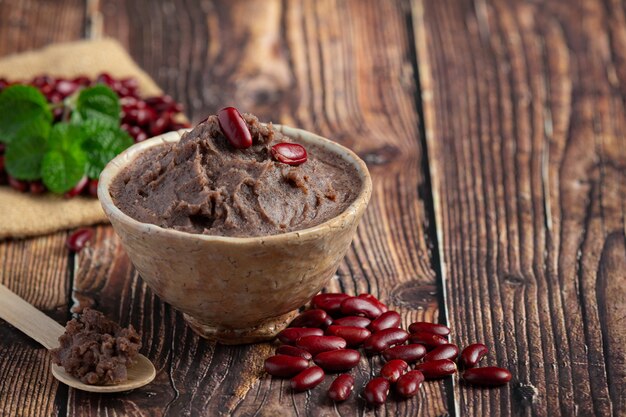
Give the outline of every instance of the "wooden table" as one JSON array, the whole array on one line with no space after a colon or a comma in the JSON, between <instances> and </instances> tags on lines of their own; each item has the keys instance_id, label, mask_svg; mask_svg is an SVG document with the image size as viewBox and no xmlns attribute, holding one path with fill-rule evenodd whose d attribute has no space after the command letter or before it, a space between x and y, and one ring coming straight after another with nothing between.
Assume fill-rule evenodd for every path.
<instances>
[{"instance_id":1,"label":"wooden table","mask_svg":"<svg viewBox=\"0 0 626 417\"><path fill-rule=\"evenodd\" d=\"M0 323L0 415L5 416L199 416L371 415L466 416L626 416L626 138L626 7L615 0L542 1L458 0L309 0L165 1L21 0L0 2L0 56L56 42L104 35L117 38L168 93L185 103L189 116L196 122L228 102L271 120L318 132L352 148L369 164L375 188L371 204L350 250L327 290L372 293L402 312L405 325L418 319L447 322L453 330L452 340L462 346L480 340L492 348L486 364L506 366L514 373L512 383L501 389L477 389L461 385L456 378L426 383L417 399L389 403L377 410L369 409L358 396L335 406L325 396L325 384L307 394L292 394L287 385L264 374L261 362L272 350L270 344L230 347L201 340L185 324L181 315L155 297L138 276L109 225L98 227L93 245L74 257L65 250L66 231L41 238L0 242L0 281L62 323L76 305L93 305L121 323L131 323L143 333L144 353L154 361L159 375L150 386L122 395L91 395L58 384L49 371L51 360L44 349L5 323ZM356 371L358 390L380 364L372 359Z\"/></svg>"}]
</instances>

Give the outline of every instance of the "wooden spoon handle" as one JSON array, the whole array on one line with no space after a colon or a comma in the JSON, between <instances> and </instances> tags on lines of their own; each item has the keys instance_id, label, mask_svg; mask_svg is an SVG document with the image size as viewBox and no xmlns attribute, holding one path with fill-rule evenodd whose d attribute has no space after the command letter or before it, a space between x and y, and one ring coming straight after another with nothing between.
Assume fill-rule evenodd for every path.
<instances>
[{"instance_id":1,"label":"wooden spoon handle","mask_svg":"<svg viewBox=\"0 0 626 417\"><path fill-rule=\"evenodd\" d=\"M64 333L64 327L40 311L32 305L11 291L5 286L0 283L0 317L20 330L35 340L48 349L52 349L59 346L58 338Z\"/></svg>"}]
</instances>

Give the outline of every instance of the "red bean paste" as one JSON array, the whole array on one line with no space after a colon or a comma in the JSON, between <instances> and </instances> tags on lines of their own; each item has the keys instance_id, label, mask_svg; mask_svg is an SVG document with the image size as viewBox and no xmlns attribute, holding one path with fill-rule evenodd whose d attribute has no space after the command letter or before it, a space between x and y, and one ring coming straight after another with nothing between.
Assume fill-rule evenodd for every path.
<instances>
[{"instance_id":1,"label":"red bean paste","mask_svg":"<svg viewBox=\"0 0 626 417\"><path fill-rule=\"evenodd\" d=\"M166 144L147 150L114 178L110 189L114 203L126 214L139 221L185 232L212 235L244 237L273 235L313 227L337 216L353 202L361 187L361 181L355 168L341 157L321 148L305 144L309 159L301 165L291 166L272 159L270 148L279 142L296 142L272 127L271 123L262 125L254 115L244 114L244 118L253 138L253 145L246 149L235 149L223 135L216 116L211 116L182 137L177 144Z\"/></svg>"},{"instance_id":2,"label":"red bean paste","mask_svg":"<svg viewBox=\"0 0 626 417\"><path fill-rule=\"evenodd\" d=\"M122 328L116 323L108 319L100 312L87 308L81 316L68 322L64 333L59 339L60 347L51 351L53 362L63 367L67 373L75 377L84 383L92 385L106 385L117 384L127 380L127 368L136 362L141 343L138 333L133 329L132 325L127 328Z\"/></svg>"}]
</instances>

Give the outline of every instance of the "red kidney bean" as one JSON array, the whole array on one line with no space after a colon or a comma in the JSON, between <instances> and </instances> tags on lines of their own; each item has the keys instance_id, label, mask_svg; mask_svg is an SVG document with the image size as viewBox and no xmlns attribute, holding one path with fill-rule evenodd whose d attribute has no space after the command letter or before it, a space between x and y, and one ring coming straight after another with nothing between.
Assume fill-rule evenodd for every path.
<instances>
[{"instance_id":1,"label":"red kidney bean","mask_svg":"<svg viewBox=\"0 0 626 417\"><path fill-rule=\"evenodd\" d=\"M368 382L364 390L364 396L368 404L373 405L381 405L385 403L389 392L390 387L390 383L386 378L380 377L376 377Z\"/></svg>"},{"instance_id":2,"label":"red kidney bean","mask_svg":"<svg viewBox=\"0 0 626 417\"><path fill-rule=\"evenodd\" d=\"M484 367L480 368L475 368L467 369L463 374L463 379L467 382L476 385L491 387L503 385L509 382L512 377L511 373L506 369L497 367Z\"/></svg>"},{"instance_id":3,"label":"red kidney bean","mask_svg":"<svg viewBox=\"0 0 626 417\"><path fill-rule=\"evenodd\" d=\"M4 161L4 155L2 155L3 150L1 151L0 152L0 171L4 171L5 166Z\"/></svg>"},{"instance_id":4,"label":"red kidney bean","mask_svg":"<svg viewBox=\"0 0 626 417\"><path fill-rule=\"evenodd\" d=\"M328 395L330 399L337 402L344 401L349 397L352 392L354 385L354 379L351 375L347 374L342 374L337 377L331 384L328 390Z\"/></svg>"},{"instance_id":5,"label":"red kidney bean","mask_svg":"<svg viewBox=\"0 0 626 417\"><path fill-rule=\"evenodd\" d=\"M406 398L414 397L418 392L421 385L424 380L424 376L421 371L416 370L412 370L401 376L396 382L395 388L396 388L397 393Z\"/></svg>"},{"instance_id":6,"label":"red kidney bean","mask_svg":"<svg viewBox=\"0 0 626 417\"><path fill-rule=\"evenodd\" d=\"M409 325L409 333L414 333L423 332L436 334L442 336L446 336L450 334L450 329L446 326L440 324L425 322L415 322Z\"/></svg>"},{"instance_id":7,"label":"red kidney bean","mask_svg":"<svg viewBox=\"0 0 626 417\"><path fill-rule=\"evenodd\" d=\"M423 363L416 365L416 369L422 372L426 379L432 379L441 378L455 373L457 369L455 362L448 359L442 359L440 360L435 360Z\"/></svg>"},{"instance_id":8,"label":"red kidney bean","mask_svg":"<svg viewBox=\"0 0 626 417\"><path fill-rule=\"evenodd\" d=\"M364 294L360 294L356 297L366 299L375 304L381 311L383 313L388 311L388 307L377 298L375 297L371 294L363 293Z\"/></svg>"},{"instance_id":9,"label":"red kidney bean","mask_svg":"<svg viewBox=\"0 0 626 417\"><path fill-rule=\"evenodd\" d=\"M232 107L226 107L218 111L217 116L219 125L224 135L231 145L236 148L241 149L249 148L253 143L251 134L244 119L236 108Z\"/></svg>"},{"instance_id":10,"label":"red kidney bean","mask_svg":"<svg viewBox=\"0 0 626 417\"><path fill-rule=\"evenodd\" d=\"M28 182L19 180L9 175L8 178L8 182L9 186L17 191L22 192L27 192L29 187Z\"/></svg>"},{"instance_id":11,"label":"red kidney bean","mask_svg":"<svg viewBox=\"0 0 626 417\"><path fill-rule=\"evenodd\" d=\"M303 349L298 348L294 346L288 345L281 345L276 349L275 353L280 354L297 357L300 357L307 360L313 359L311 353Z\"/></svg>"},{"instance_id":12,"label":"red kidney bean","mask_svg":"<svg viewBox=\"0 0 626 417\"><path fill-rule=\"evenodd\" d=\"M94 196L92 197L97 197L98 179L91 179L89 182L88 189L89 195Z\"/></svg>"},{"instance_id":13,"label":"red kidney bean","mask_svg":"<svg viewBox=\"0 0 626 417\"><path fill-rule=\"evenodd\" d=\"M373 332L377 332L385 329L392 328L396 328L400 327L401 322L401 318L400 314L394 311L387 311L382 314L371 323L368 328Z\"/></svg>"},{"instance_id":14,"label":"red kidney bean","mask_svg":"<svg viewBox=\"0 0 626 417\"><path fill-rule=\"evenodd\" d=\"M264 366L267 373L274 376L281 377L292 377L308 367L309 361L299 357L284 355L275 355L266 359Z\"/></svg>"},{"instance_id":15,"label":"red kidney bean","mask_svg":"<svg viewBox=\"0 0 626 417\"><path fill-rule=\"evenodd\" d=\"M307 152L303 146L295 143L288 143L279 143L271 147L270 151L273 157L280 162L283 163L294 166L299 165L307 161Z\"/></svg>"},{"instance_id":16,"label":"red kidney bean","mask_svg":"<svg viewBox=\"0 0 626 417\"><path fill-rule=\"evenodd\" d=\"M445 359L456 360L459 353L459 349L456 345L452 344L446 344L437 347L429 352L424 356L424 362L429 361Z\"/></svg>"},{"instance_id":17,"label":"red kidney bean","mask_svg":"<svg viewBox=\"0 0 626 417\"><path fill-rule=\"evenodd\" d=\"M401 359L408 363L412 363L422 358L426 353L426 349L423 345L417 344L411 344L407 345L401 345L392 347L387 349L382 352L384 359L388 361L395 359Z\"/></svg>"},{"instance_id":18,"label":"red kidney bean","mask_svg":"<svg viewBox=\"0 0 626 417\"><path fill-rule=\"evenodd\" d=\"M340 310L342 301L351 297L347 294L341 293L324 293L316 295L312 298L311 304L313 308L325 310L328 314L338 313Z\"/></svg>"},{"instance_id":19,"label":"red kidney bean","mask_svg":"<svg viewBox=\"0 0 626 417\"><path fill-rule=\"evenodd\" d=\"M326 331L326 334L340 337L346 340L348 346L357 346L361 344L368 338L371 336L371 332L365 328L359 327L344 326L330 325Z\"/></svg>"},{"instance_id":20,"label":"red kidney bean","mask_svg":"<svg viewBox=\"0 0 626 417\"><path fill-rule=\"evenodd\" d=\"M299 392L308 390L318 385L324 380L325 374L322 368L318 366L313 366L302 371L295 376L290 380L290 384L292 389Z\"/></svg>"},{"instance_id":21,"label":"red kidney bean","mask_svg":"<svg viewBox=\"0 0 626 417\"><path fill-rule=\"evenodd\" d=\"M66 245L71 252L78 252L84 248L89 240L91 240L93 233L91 229L85 228L81 228L69 235L66 241Z\"/></svg>"},{"instance_id":22,"label":"red kidney bean","mask_svg":"<svg viewBox=\"0 0 626 417\"><path fill-rule=\"evenodd\" d=\"M409 337L410 343L414 343L421 344L425 346L427 350L431 350L437 347L442 345L449 344L447 339L439 335L431 333L423 332L419 332L410 335Z\"/></svg>"},{"instance_id":23,"label":"red kidney bean","mask_svg":"<svg viewBox=\"0 0 626 417\"><path fill-rule=\"evenodd\" d=\"M357 327L367 328L371 322L371 320L365 317L357 316L349 316L336 319L333 322L334 325L344 326Z\"/></svg>"},{"instance_id":24,"label":"red kidney bean","mask_svg":"<svg viewBox=\"0 0 626 417\"><path fill-rule=\"evenodd\" d=\"M371 319L374 319L380 316L382 313L381 309L374 303L367 299L355 297L351 297L341 302L341 313L345 315L357 315L361 314Z\"/></svg>"},{"instance_id":25,"label":"red kidney bean","mask_svg":"<svg viewBox=\"0 0 626 417\"><path fill-rule=\"evenodd\" d=\"M314 328L300 328L293 327L282 330L277 336L282 343L294 345L299 338L307 336L322 336L324 333L322 329Z\"/></svg>"},{"instance_id":26,"label":"red kidney bean","mask_svg":"<svg viewBox=\"0 0 626 417\"><path fill-rule=\"evenodd\" d=\"M313 360L317 365L330 372L345 371L355 367L360 362L360 354L358 351L351 349L341 349L323 352L316 355Z\"/></svg>"},{"instance_id":27,"label":"red kidney bean","mask_svg":"<svg viewBox=\"0 0 626 417\"><path fill-rule=\"evenodd\" d=\"M73 188L68 191L64 194L64 197L68 198L72 198L80 194L84 191L88 184L88 178L87 176L83 176Z\"/></svg>"},{"instance_id":28,"label":"red kidney bean","mask_svg":"<svg viewBox=\"0 0 626 417\"><path fill-rule=\"evenodd\" d=\"M385 364L380 371L380 375L385 378L394 384L405 372L409 366L405 361L398 359L393 359Z\"/></svg>"},{"instance_id":29,"label":"red kidney bean","mask_svg":"<svg viewBox=\"0 0 626 417\"><path fill-rule=\"evenodd\" d=\"M320 309L311 309L303 312L295 318L289 325L289 327L313 327L318 328L323 326L328 318L328 314L324 310Z\"/></svg>"},{"instance_id":30,"label":"red kidney bean","mask_svg":"<svg viewBox=\"0 0 626 417\"><path fill-rule=\"evenodd\" d=\"M333 350L344 349L347 345L346 341L343 338L335 336L305 336L300 338L296 342L296 346L306 350L311 353L314 357L319 353Z\"/></svg>"},{"instance_id":31,"label":"red kidney bean","mask_svg":"<svg viewBox=\"0 0 626 417\"><path fill-rule=\"evenodd\" d=\"M33 181L29 183L29 190L31 194L41 194L45 192L46 188L41 181Z\"/></svg>"},{"instance_id":32,"label":"red kidney bean","mask_svg":"<svg viewBox=\"0 0 626 417\"><path fill-rule=\"evenodd\" d=\"M460 359L461 363L466 369L475 367L478 362L484 357L488 354L488 348L484 344L478 343L474 343L476 344L471 344L464 348L461 354Z\"/></svg>"},{"instance_id":33,"label":"red kidney bean","mask_svg":"<svg viewBox=\"0 0 626 417\"><path fill-rule=\"evenodd\" d=\"M375 333L368 339L364 343L364 348L367 353L378 353L383 351L391 346L404 343L408 339L409 335L405 330L393 328L391 329L386 329L379 332Z\"/></svg>"}]
</instances>

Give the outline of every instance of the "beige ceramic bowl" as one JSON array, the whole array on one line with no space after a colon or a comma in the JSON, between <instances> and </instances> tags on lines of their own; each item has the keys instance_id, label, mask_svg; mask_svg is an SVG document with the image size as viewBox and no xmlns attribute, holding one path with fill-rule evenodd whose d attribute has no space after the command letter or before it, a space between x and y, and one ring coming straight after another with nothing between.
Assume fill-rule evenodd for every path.
<instances>
[{"instance_id":1,"label":"beige ceramic bowl","mask_svg":"<svg viewBox=\"0 0 626 417\"><path fill-rule=\"evenodd\" d=\"M349 150L329 140L302 130L275 125L283 133L303 144L315 144L341 156L356 168L362 184L355 201L340 215L312 228L271 236L246 238L214 236L187 233L139 222L125 214L113 204L109 188L115 176L145 150L163 143L179 141L182 132L171 132L134 145L111 161L99 177L98 196L103 207L130 258L142 277L157 295L183 313L190 326L201 336L228 344L248 343L271 339L288 324L299 308L328 283L348 249L371 195L371 180L365 163Z\"/></svg>"}]
</instances>

